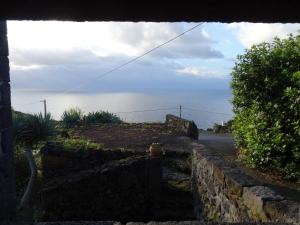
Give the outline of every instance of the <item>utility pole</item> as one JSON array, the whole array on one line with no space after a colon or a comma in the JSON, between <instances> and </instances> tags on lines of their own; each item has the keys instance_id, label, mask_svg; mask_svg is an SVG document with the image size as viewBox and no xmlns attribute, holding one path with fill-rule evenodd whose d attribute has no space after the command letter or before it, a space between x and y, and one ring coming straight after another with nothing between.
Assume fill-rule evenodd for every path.
<instances>
[{"instance_id":1,"label":"utility pole","mask_svg":"<svg viewBox=\"0 0 300 225\"><path fill-rule=\"evenodd\" d=\"M182 106L180 104L180 117L181 119L182 111Z\"/></svg>"},{"instance_id":2,"label":"utility pole","mask_svg":"<svg viewBox=\"0 0 300 225\"><path fill-rule=\"evenodd\" d=\"M46 104L46 99L39 101L44 103L44 117L46 118L47 113Z\"/></svg>"}]
</instances>

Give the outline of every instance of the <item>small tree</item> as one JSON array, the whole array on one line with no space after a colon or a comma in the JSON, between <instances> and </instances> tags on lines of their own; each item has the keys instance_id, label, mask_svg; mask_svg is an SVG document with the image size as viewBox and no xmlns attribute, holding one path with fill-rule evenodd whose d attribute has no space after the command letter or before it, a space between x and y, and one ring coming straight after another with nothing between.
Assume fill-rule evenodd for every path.
<instances>
[{"instance_id":1,"label":"small tree","mask_svg":"<svg viewBox=\"0 0 300 225\"><path fill-rule=\"evenodd\" d=\"M244 159L249 165L263 169L268 168L274 168L282 173L286 178L293 179L300 179L300 36L290 36L285 39L276 38L270 43L263 43L253 46L242 55L238 56L236 64L232 72L233 107L235 114L235 118L233 124L233 135L236 143Z\"/></svg>"},{"instance_id":2,"label":"small tree","mask_svg":"<svg viewBox=\"0 0 300 225\"><path fill-rule=\"evenodd\" d=\"M36 164L34 160L33 153L33 146L37 144L41 141L45 141L50 136L54 133L54 130L52 122L50 112L44 117L41 113L36 115L32 115L20 114L13 113L13 136L15 144L19 144L25 148L25 154L29 164L31 171L31 175L27 187L23 196L20 202L19 209L22 209L29 201L31 197L33 188L35 183L37 172Z\"/></svg>"}]
</instances>

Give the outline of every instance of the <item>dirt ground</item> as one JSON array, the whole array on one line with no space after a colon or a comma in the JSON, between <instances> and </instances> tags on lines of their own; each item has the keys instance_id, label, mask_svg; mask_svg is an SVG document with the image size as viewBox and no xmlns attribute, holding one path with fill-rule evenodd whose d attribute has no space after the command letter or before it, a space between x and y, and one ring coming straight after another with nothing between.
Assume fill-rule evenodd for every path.
<instances>
[{"instance_id":1,"label":"dirt ground","mask_svg":"<svg viewBox=\"0 0 300 225\"><path fill-rule=\"evenodd\" d=\"M118 148L139 151L144 151L148 150L151 144L157 142L161 143L163 145L163 149L167 151L169 150L178 151L185 151L191 152L191 149L187 143L188 138L180 137L175 134L163 123L133 123L129 124L112 125L112 124L97 125L86 128L82 127L75 128L71 133L72 136L77 136L86 138L91 140L95 142L104 144L104 148Z\"/></svg>"}]
</instances>

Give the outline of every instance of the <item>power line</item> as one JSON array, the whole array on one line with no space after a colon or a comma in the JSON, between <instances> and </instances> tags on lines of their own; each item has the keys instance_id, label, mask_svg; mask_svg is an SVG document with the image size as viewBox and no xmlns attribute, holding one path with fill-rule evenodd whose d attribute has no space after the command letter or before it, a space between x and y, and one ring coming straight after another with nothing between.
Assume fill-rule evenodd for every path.
<instances>
[{"instance_id":1,"label":"power line","mask_svg":"<svg viewBox=\"0 0 300 225\"><path fill-rule=\"evenodd\" d=\"M160 48L168 44L184 35L189 32L201 26L205 22L202 22L190 28L176 36L161 44L153 48L134 58L118 66L93 78L92 77L92 81L88 81L82 84L72 88L66 90L56 94L66 94L71 92L90 83L94 80L96 79L98 80L104 77L109 75L114 72L134 62L143 57ZM38 101L36 102L30 103L22 105L21 106L29 105L37 103ZM53 96L49 97L48 98L48 99L53 98Z\"/></svg>"},{"instance_id":2,"label":"power line","mask_svg":"<svg viewBox=\"0 0 300 225\"><path fill-rule=\"evenodd\" d=\"M176 36L161 44L151 49L132 59L108 71L103 73L98 76L94 77L93 80L97 79L98 80L120 69L125 66L134 62L143 57L160 48L166 45L182 36L191 31L205 23L203 22L200 23L192 27ZM91 80L80 85L64 91L60 94L66 94L75 90L88 84L92 82Z\"/></svg>"},{"instance_id":3,"label":"power line","mask_svg":"<svg viewBox=\"0 0 300 225\"><path fill-rule=\"evenodd\" d=\"M155 109L141 110L130 111L124 112L117 112L117 114L128 113L132 113L147 112L159 111L168 110L176 110L174 109L178 110L178 107L170 107L168 108L159 108Z\"/></svg>"},{"instance_id":4,"label":"power line","mask_svg":"<svg viewBox=\"0 0 300 225\"><path fill-rule=\"evenodd\" d=\"M200 110L187 107L183 107L183 109L186 109L194 111L202 112L211 113L224 115L233 116L231 114L219 112L212 111Z\"/></svg>"}]
</instances>

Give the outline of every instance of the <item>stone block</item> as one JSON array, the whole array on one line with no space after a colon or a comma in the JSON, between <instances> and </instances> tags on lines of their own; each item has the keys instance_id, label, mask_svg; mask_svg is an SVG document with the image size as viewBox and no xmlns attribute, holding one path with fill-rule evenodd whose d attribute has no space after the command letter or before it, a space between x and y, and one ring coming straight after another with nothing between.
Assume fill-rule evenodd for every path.
<instances>
[{"instance_id":1,"label":"stone block","mask_svg":"<svg viewBox=\"0 0 300 225\"><path fill-rule=\"evenodd\" d=\"M7 56L1 56L0 54L0 81L4 81L8 82L10 81L9 72L9 60Z\"/></svg>"},{"instance_id":2,"label":"stone block","mask_svg":"<svg viewBox=\"0 0 300 225\"><path fill-rule=\"evenodd\" d=\"M166 123L169 128L175 133L179 135L184 135L197 140L198 138L198 129L196 125L193 121L191 121L169 114L167 115L166 116Z\"/></svg>"},{"instance_id":3,"label":"stone block","mask_svg":"<svg viewBox=\"0 0 300 225\"><path fill-rule=\"evenodd\" d=\"M264 210L269 220L273 222L279 222L296 223L300 223L300 203L293 201L288 200L285 200L281 201L266 201L264 206Z\"/></svg>"},{"instance_id":4,"label":"stone block","mask_svg":"<svg viewBox=\"0 0 300 225\"><path fill-rule=\"evenodd\" d=\"M264 211L264 205L265 201L279 201L284 199L282 196L278 195L272 190L269 188L265 186L254 186L252 187L244 187L243 189L243 193L242 198L244 203L248 209L249 216L254 219L260 221L269 221Z\"/></svg>"},{"instance_id":5,"label":"stone block","mask_svg":"<svg viewBox=\"0 0 300 225\"><path fill-rule=\"evenodd\" d=\"M233 168L225 170L225 183L226 189L225 187L226 193L226 194L232 197L241 197L243 193L243 187L247 187L256 186L260 185L260 183L251 177L241 172L239 169L235 168Z\"/></svg>"}]
</instances>

